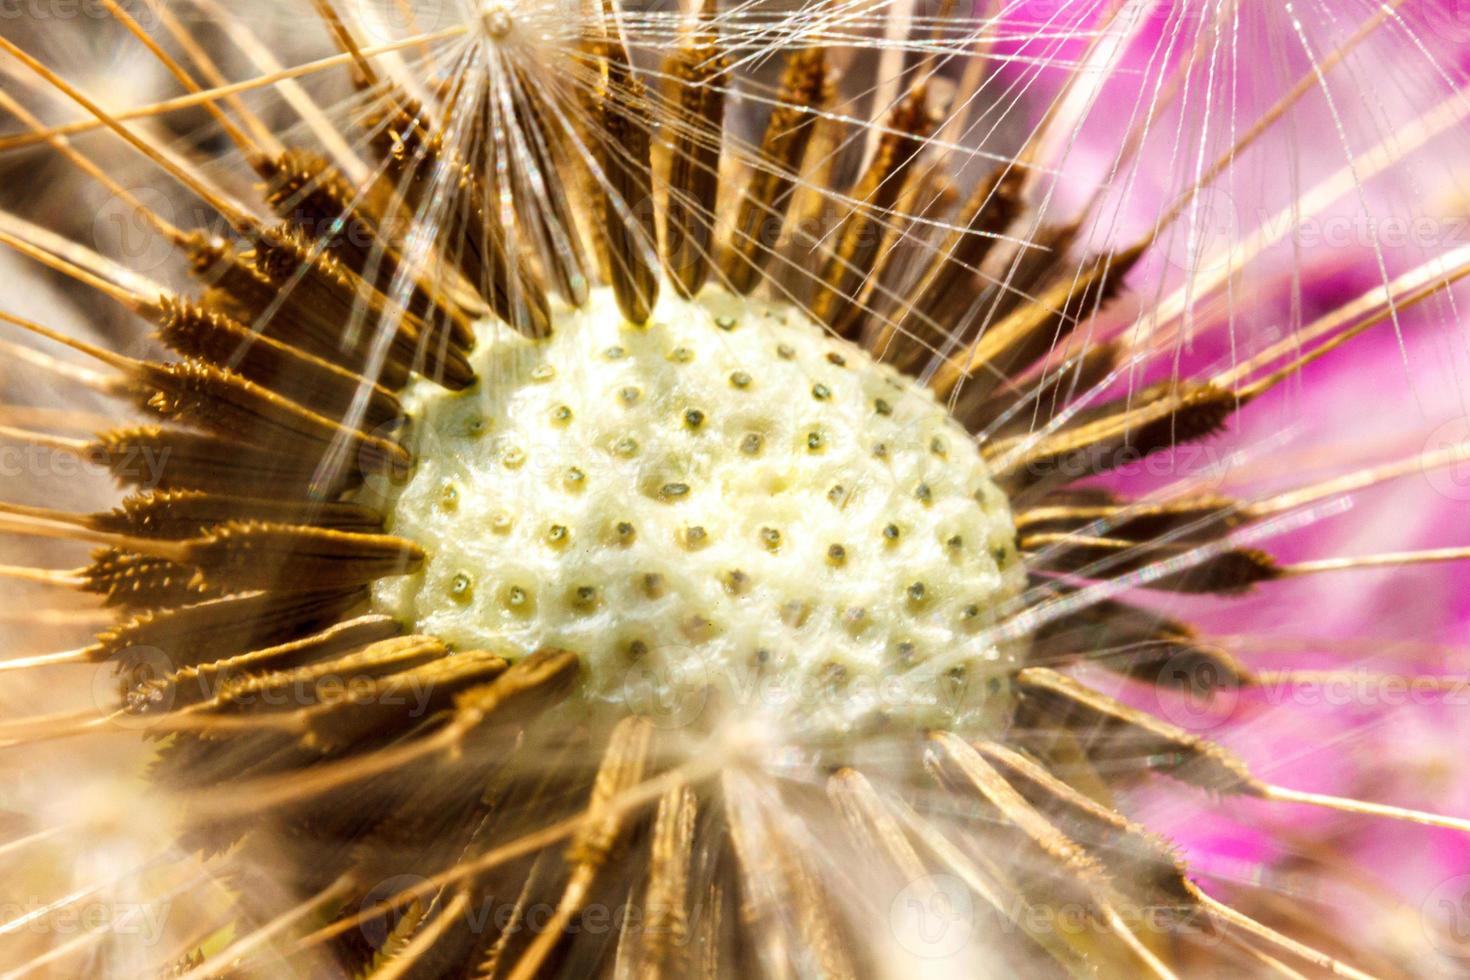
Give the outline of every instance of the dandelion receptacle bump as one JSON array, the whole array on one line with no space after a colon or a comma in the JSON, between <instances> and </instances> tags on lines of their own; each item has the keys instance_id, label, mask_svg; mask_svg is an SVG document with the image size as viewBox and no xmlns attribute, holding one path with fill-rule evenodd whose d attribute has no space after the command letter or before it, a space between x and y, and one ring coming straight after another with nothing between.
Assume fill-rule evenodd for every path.
<instances>
[{"instance_id":1,"label":"dandelion receptacle bump","mask_svg":"<svg viewBox=\"0 0 1470 980\"><path fill-rule=\"evenodd\" d=\"M1465 461L1462 314L1470 248L1453 230L1470 202L1445 160L1464 159L1470 101L1442 4L881 0L847 3L392 0L102 0L75 25L30 12L0 21L0 166L22 193L2 193L0 612L0 969L6 976L499 977L1456 976L1470 960L1457 890L1470 870L1470 782L1454 767L1466 728L1460 496L1444 488ZM68 39L104 31L133 53L99 65L68 61Z\"/></svg>"}]
</instances>

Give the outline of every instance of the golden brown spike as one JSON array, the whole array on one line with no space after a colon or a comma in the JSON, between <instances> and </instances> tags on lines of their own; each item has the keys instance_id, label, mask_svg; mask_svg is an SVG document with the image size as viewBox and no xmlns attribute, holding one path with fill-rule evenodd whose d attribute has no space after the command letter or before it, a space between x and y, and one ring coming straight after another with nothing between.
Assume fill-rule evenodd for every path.
<instances>
[{"instance_id":1,"label":"golden brown spike","mask_svg":"<svg viewBox=\"0 0 1470 980\"><path fill-rule=\"evenodd\" d=\"M188 360L164 364L143 363L139 371L141 383L150 389L141 407L171 421L214 431L219 435L277 447L277 452L323 453L337 442L346 448L350 464L373 470L409 466L411 456L398 444L349 426L297 404L234 373L200 361Z\"/></svg>"},{"instance_id":2,"label":"golden brown spike","mask_svg":"<svg viewBox=\"0 0 1470 980\"><path fill-rule=\"evenodd\" d=\"M1253 777L1242 761L1223 748L1171 724L1126 705L1071 678L1045 668L1025 668L1015 679L1015 689L1034 719L1047 719L1077 732L1091 758L1115 763L1123 762L1146 767L1212 792L1264 795L1265 786ZM1029 731L1039 739L1047 727L1045 721L1040 728L1033 726Z\"/></svg>"},{"instance_id":3,"label":"golden brown spike","mask_svg":"<svg viewBox=\"0 0 1470 980\"><path fill-rule=\"evenodd\" d=\"M602 74L597 103L602 132L602 230L606 241L613 288L622 314L632 324L646 323L657 300L658 274L650 256L657 248L651 153L652 121L643 82L635 75L618 19L615 0L602 0L602 36L599 46Z\"/></svg>"},{"instance_id":4,"label":"golden brown spike","mask_svg":"<svg viewBox=\"0 0 1470 980\"><path fill-rule=\"evenodd\" d=\"M850 941L841 928L832 894L827 892L803 855L789 838L772 828L772 838L802 941L804 952L816 964L820 975L838 980L856 980L859 974L853 962Z\"/></svg>"},{"instance_id":5,"label":"golden brown spike","mask_svg":"<svg viewBox=\"0 0 1470 980\"><path fill-rule=\"evenodd\" d=\"M356 533L304 526L255 522L233 522L217 527L200 537L169 544L181 560L198 567L205 581L222 583L238 589L263 588L298 590L347 587L369 583L381 577L406 574L416 569L426 558L421 548L408 540L387 535Z\"/></svg>"},{"instance_id":6,"label":"golden brown spike","mask_svg":"<svg viewBox=\"0 0 1470 980\"><path fill-rule=\"evenodd\" d=\"M911 90L890 114L874 156L851 195L854 200L853 209L836 229L833 252L823 270L811 308L812 314L845 337L855 337L865 316L864 295L880 278L875 269L893 234L891 215L907 186L907 182L924 148L924 140L933 127L934 117L928 105L928 89L921 85Z\"/></svg>"},{"instance_id":7,"label":"golden brown spike","mask_svg":"<svg viewBox=\"0 0 1470 980\"><path fill-rule=\"evenodd\" d=\"M362 337L350 338L343 327L353 321L338 319L341 314L336 298L324 302L311 284L282 295L281 284L256 265L254 253L241 253L228 242L195 235L185 241L194 276L206 286L203 305L241 323L263 336L269 336L358 375L369 369L372 352L366 339L372 331L362 331ZM376 373L377 382L390 390L402 389L416 363L417 338L400 327ZM452 385L470 370L452 362L445 365Z\"/></svg>"},{"instance_id":8,"label":"golden brown spike","mask_svg":"<svg viewBox=\"0 0 1470 980\"><path fill-rule=\"evenodd\" d=\"M863 851L874 848L887 857L904 881L914 883L924 882L928 873L926 867L886 803L863 774L852 768L843 768L828 779L827 792L842 813Z\"/></svg>"},{"instance_id":9,"label":"golden brown spike","mask_svg":"<svg viewBox=\"0 0 1470 980\"><path fill-rule=\"evenodd\" d=\"M524 932L524 922L531 905L532 898L540 884L540 875L544 862L539 854L537 859L529 863L520 888L513 903L505 925L480 961L478 977L502 977L501 965L504 961L511 941Z\"/></svg>"},{"instance_id":10,"label":"golden brown spike","mask_svg":"<svg viewBox=\"0 0 1470 980\"><path fill-rule=\"evenodd\" d=\"M1121 344L1112 341L1087 345L1085 350L1053 365L1045 366L1033 376L1014 382L1006 382L987 395L968 385L961 388L951 410L953 415L972 432L991 438L1020 435L1046 428L1076 394L1088 392L1105 382L1118 365L1122 352ZM913 357L897 362L897 366L918 370L922 365Z\"/></svg>"},{"instance_id":11,"label":"golden brown spike","mask_svg":"<svg viewBox=\"0 0 1470 980\"><path fill-rule=\"evenodd\" d=\"M478 291L487 304L505 321L527 336L537 340L552 334L551 314L547 298L539 280L518 257L511 255L499 219L491 213L467 176L463 176L459 183L459 206L451 214L451 223L445 232L459 247L460 266L466 278Z\"/></svg>"},{"instance_id":12,"label":"golden brown spike","mask_svg":"<svg viewBox=\"0 0 1470 980\"><path fill-rule=\"evenodd\" d=\"M580 658L568 651L546 648L515 662L497 681L457 696L455 703L455 716L449 727L447 742L456 745L489 718L496 723L516 724L536 715L550 704L560 700L570 689L580 670Z\"/></svg>"},{"instance_id":13,"label":"golden brown spike","mask_svg":"<svg viewBox=\"0 0 1470 980\"><path fill-rule=\"evenodd\" d=\"M793 960L787 935L785 890L780 880L780 866L769 843L766 822L751 789L748 776L735 772L725 772L721 781L722 793L731 846L742 873L742 879L739 883L740 920L755 940L753 953L766 977L790 977L790 964Z\"/></svg>"},{"instance_id":14,"label":"golden brown spike","mask_svg":"<svg viewBox=\"0 0 1470 980\"><path fill-rule=\"evenodd\" d=\"M249 592L140 614L98 635L97 642L86 650L89 659L98 662L116 659L125 666L139 655L160 651L174 669L230 657L268 645L282 643L310 631L324 628L366 597L365 589L287 593Z\"/></svg>"},{"instance_id":15,"label":"golden brown spike","mask_svg":"<svg viewBox=\"0 0 1470 980\"><path fill-rule=\"evenodd\" d=\"M688 976L692 965L689 961L690 923L688 910L692 856L698 813L697 801L692 790L682 785L668 791L660 801L654 821L644 902L644 925L639 939L638 974L651 979Z\"/></svg>"},{"instance_id":16,"label":"golden brown spike","mask_svg":"<svg viewBox=\"0 0 1470 980\"><path fill-rule=\"evenodd\" d=\"M602 814L609 801L640 783L648 766L653 729L647 721L636 717L624 719L613 729L588 802L588 811L592 818L576 836L568 849L567 860L571 867L570 876L551 919L535 938L509 974L510 980L532 980L556 944L562 940L570 918L583 907L592 886L624 830L624 816L617 813Z\"/></svg>"},{"instance_id":17,"label":"golden brown spike","mask_svg":"<svg viewBox=\"0 0 1470 980\"><path fill-rule=\"evenodd\" d=\"M1078 270L1069 257L1080 231L1080 224L1076 222L1060 225L1030 223L1024 217L1013 224L1012 231L1018 242L1004 264L1004 270L998 277L998 281L990 283L968 309L982 322L995 323L1013 314L1023 305L1030 302L1047 286L1065 279L1074 280Z\"/></svg>"},{"instance_id":18,"label":"golden brown spike","mask_svg":"<svg viewBox=\"0 0 1470 980\"><path fill-rule=\"evenodd\" d=\"M576 182L585 174L569 165L558 165L566 156L565 141L558 128L552 123L532 82L517 65L514 72L517 88L514 108L519 122L510 133L530 162L527 169L538 175L540 184L538 206L524 209L522 216L539 226L539 235L535 236L540 249L540 258L562 297L571 305L582 307L588 298L590 270L573 202L577 191Z\"/></svg>"},{"instance_id":19,"label":"golden brown spike","mask_svg":"<svg viewBox=\"0 0 1470 980\"><path fill-rule=\"evenodd\" d=\"M377 248L387 246L379 227L382 216L375 205L379 203L371 194L358 194L324 156L310 151L289 148L269 160L263 189L266 202L281 220L296 223L305 235L322 240L359 275Z\"/></svg>"},{"instance_id":20,"label":"golden brown spike","mask_svg":"<svg viewBox=\"0 0 1470 980\"><path fill-rule=\"evenodd\" d=\"M230 317L188 301L166 297L144 312L159 325L159 339L169 348L187 357L201 358L300 403L321 414L343 417L361 400L364 423L373 428L403 416L401 405L391 391L326 359L313 355L265 334L256 332Z\"/></svg>"},{"instance_id":21,"label":"golden brown spike","mask_svg":"<svg viewBox=\"0 0 1470 980\"><path fill-rule=\"evenodd\" d=\"M664 228L665 264L675 287L685 298L696 295L709 277L717 204L728 60L722 51L713 23L717 15L717 0L705 0L694 26L664 72L671 77L674 99L673 144L670 153Z\"/></svg>"},{"instance_id":22,"label":"golden brown spike","mask_svg":"<svg viewBox=\"0 0 1470 980\"><path fill-rule=\"evenodd\" d=\"M246 444L238 440L169 427L141 426L109 430L90 443L79 443L77 451L87 459L109 470L120 483L150 490L196 490L225 493L247 493L258 496L299 500L307 494L326 455L325 450L315 453L282 453L279 448ZM347 488L362 471L353 459L323 485L326 492Z\"/></svg>"},{"instance_id":23,"label":"golden brown spike","mask_svg":"<svg viewBox=\"0 0 1470 980\"><path fill-rule=\"evenodd\" d=\"M1193 495L1159 501L1129 501L1101 488L1084 487L1050 493L1035 505L1020 511L1016 517L1016 527L1028 533L1090 533L1137 540L1161 538L1176 541L1209 541L1243 524L1248 512L1239 502L1211 494Z\"/></svg>"},{"instance_id":24,"label":"golden brown spike","mask_svg":"<svg viewBox=\"0 0 1470 980\"><path fill-rule=\"evenodd\" d=\"M1036 435L1021 435L987 444L984 448L986 458L996 463L996 478L1017 494L1038 484L1066 483L1107 472L1115 467L1217 432L1234 412L1248 401L1228 390L1187 382L1166 382L1080 412L1054 432Z\"/></svg>"},{"instance_id":25,"label":"golden brown spike","mask_svg":"<svg viewBox=\"0 0 1470 980\"><path fill-rule=\"evenodd\" d=\"M1190 626L1159 613L1111 599L1092 601L1069 613L1048 620L1034 632L1027 661L1034 666L1059 666L1083 660L1140 681L1206 698L1220 688L1239 688L1255 683L1255 675L1224 650L1198 638ZM1034 606L1075 595L1079 589L1064 583L1033 576L1030 586Z\"/></svg>"},{"instance_id":26,"label":"golden brown spike","mask_svg":"<svg viewBox=\"0 0 1470 980\"><path fill-rule=\"evenodd\" d=\"M788 56L775 106L765 130L756 166L743 193L722 270L733 289L745 295L754 290L774 251L793 199L793 189L804 162L820 109L830 101L832 95L823 48L815 47L800 49Z\"/></svg>"},{"instance_id":27,"label":"golden brown spike","mask_svg":"<svg viewBox=\"0 0 1470 980\"><path fill-rule=\"evenodd\" d=\"M167 559L137 554L114 548L99 550L88 566L80 572L83 590L103 596L108 605L135 609L154 609L188 604L218 597L224 593L217 587L199 580L193 568Z\"/></svg>"},{"instance_id":28,"label":"golden brown spike","mask_svg":"<svg viewBox=\"0 0 1470 980\"><path fill-rule=\"evenodd\" d=\"M1291 938L1255 920L1205 893L1191 882L1189 886L1197 903L1221 924L1238 929L1248 937L1259 939L1291 954L1334 976L1349 978L1353 980L1378 980L1375 976L1353 967L1306 944ZM1266 966L1288 978L1302 975L1262 953L1260 957Z\"/></svg>"},{"instance_id":29,"label":"golden brown spike","mask_svg":"<svg viewBox=\"0 0 1470 980\"><path fill-rule=\"evenodd\" d=\"M201 672L195 668L187 668L137 687L137 696L152 700L148 695L154 688L166 688L176 699L181 693L186 703L174 705L179 715L282 713L291 717L278 720L277 727L307 734L312 719L330 709L357 702L382 706L383 681L445 658L448 651L442 642L432 637L412 635L386 639L302 665L246 674ZM403 698L391 704L400 713L412 701ZM213 690L199 682L207 680L215 685ZM250 656L233 658L237 663Z\"/></svg>"},{"instance_id":30,"label":"golden brown spike","mask_svg":"<svg viewBox=\"0 0 1470 980\"><path fill-rule=\"evenodd\" d=\"M1183 863L1165 841L1112 808L1104 806L1053 775L1039 763L1001 744L981 741L973 746L1034 808L1046 812L1052 821L1107 865L1116 884L1147 904L1195 905Z\"/></svg>"},{"instance_id":31,"label":"golden brown spike","mask_svg":"<svg viewBox=\"0 0 1470 980\"><path fill-rule=\"evenodd\" d=\"M282 220L292 222L305 237L324 244L345 266L384 296L398 288L397 281L403 273L403 255L382 231L382 216L376 212L369 195L356 193L326 159L312 153L293 150L274 158L263 169L268 173L267 202ZM475 346L473 327L463 311L436 286L424 280L421 271L415 269L407 284L408 294L405 306L411 316L423 320L433 336L447 329L452 344L466 350Z\"/></svg>"},{"instance_id":32,"label":"golden brown spike","mask_svg":"<svg viewBox=\"0 0 1470 980\"><path fill-rule=\"evenodd\" d=\"M1314 949L1288 939L1207 897L1188 877L1184 864L1165 841L1110 807L1105 807L1060 780L1034 761L997 743L983 742L974 746L1034 806L1047 812L1109 866L1115 881L1140 903L1165 910L1172 908L1203 925L1210 922L1218 929L1237 927L1337 975L1361 977L1359 972Z\"/></svg>"},{"instance_id":33,"label":"golden brown spike","mask_svg":"<svg viewBox=\"0 0 1470 980\"><path fill-rule=\"evenodd\" d=\"M377 126L373 142L385 160L387 175L405 207L415 210L430 207L445 215L439 234L440 250L492 310L521 333L536 339L551 333L550 312L540 281L509 249L505 229L494 209L487 204L485 178L448 148L443 136L433 132L422 106L411 100L400 98L385 122Z\"/></svg>"},{"instance_id":34,"label":"golden brown spike","mask_svg":"<svg viewBox=\"0 0 1470 980\"><path fill-rule=\"evenodd\" d=\"M752 786L748 776L734 769L723 772L722 785L732 846L743 873L741 884L743 925L759 940L756 953L768 976L793 976L792 964L801 961L793 949L798 947L820 977L849 978L857 976L834 920L831 896L823 896L797 848L768 815L758 789Z\"/></svg>"},{"instance_id":35,"label":"golden brown spike","mask_svg":"<svg viewBox=\"0 0 1470 980\"><path fill-rule=\"evenodd\" d=\"M911 294L914 298L893 315L893 322L885 323L870 346L876 353L884 354L897 335L927 337L941 343L943 339L930 324L956 323L973 300L973 295L961 287L978 279L980 268L1002 234L1014 220L1020 208L1019 195L1022 177L1016 168L1002 167L980 182L962 209L964 227L950 232L935 250L929 263L921 273Z\"/></svg>"},{"instance_id":36,"label":"golden brown spike","mask_svg":"<svg viewBox=\"0 0 1470 980\"><path fill-rule=\"evenodd\" d=\"M393 638L402 630L401 625L389 617L380 615L366 615L331 625L325 629L301 638L231 656L192 665L171 673L157 683L166 684L173 698L173 708L181 708L206 698L223 689L231 679L293 669L311 662L330 660L352 650Z\"/></svg>"},{"instance_id":37,"label":"golden brown spike","mask_svg":"<svg viewBox=\"0 0 1470 980\"><path fill-rule=\"evenodd\" d=\"M1122 252L1109 254L1095 259L1075 276L1062 275L1036 297L999 321L987 325L977 340L940 369L930 386L942 397L949 395L961 381L979 388L981 394L990 394L1000 383L1055 349L1064 338L1117 294L1125 277L1142 256L1147 245L1139 245Z\"/></svg>"},{"instance_id":38,"label":"golden brown spike","mask_svg":"<svg viewBox=\"0 0 1470 980\"><path fill-rule=\"evenodd\" d=\"M990 762L965 741L949 732L930 736L969 786L1000 813L1005 823L1012 825L1034 844L1039 853L1057 868L1066 879L1071 879L1084 898L1128 950L1156 975L1167 980L1175 976L1133 933L1117 911L1126 904L1106 870L1096 857L1072 841L1031 805Z\"/></svg>"},{"instance_id":39,"label":"golden brown spike","mask_svg":"<svg viewBox=\"0 0 1470 980\"><path fill-rule=\"evenodd\" d=\"M1241 595L1257 584L1279 578L1283 571L1268 554L1254 549L1233 548L1205 554L1196 551L1197 544L1164 542L1068 533L1036 533L1021 535L1017 546L1026 554L1028 567L1041 572L1063 572L1098 579L1116 578L1153 565L1176 561L1186 566L1180 571L1150 577L1140 585L1149 588L1176 592L1227 595Z\"/></svg>"},{"instance_id":40,"label":"golden brown spike","mask_svg":"<svg viewBox=\"0 0 1470 980\"><path fill-rule=\"evenodd\" d=\"M95 358L120 371L127 380L127 393L147 412L187 424L216 429L228 437L274 445L281 440L297 443L304 439L325 447L338 440L356 456L348 467L407 464L408 454L390 441L357 430L280 395L235 372L196 359L169 363L156 363L134 359L70 337L36 323L0 311L0 318ZM224 319L216 319L191 304L177 305L170 298L152 302L136 302L136 309L166 322L178 314L177 332L197 343L217 343L210 338L231 334L246 342L250 333ZM391 398L386 404L378 398L375 415L397 405ZM327 364L319 367L330 377L342 378ZM380 425L398 416L396 409L380 421ZM307 367L313 363L297 358L290 363Z\"/></svg>"},{"instance_id":41,"label":"golden brown spike","mask_svg":"<svg viewBox=\"0 0 1470 980\"><path fill-rule=\"evenodd\" d=\"M413 727L452 706L454 699L464 692L493 681L505 673L510 664L500 655L485 651L464 651L445 657L442 643L425 637L436 649L432 656L424 656L422 664L385 676L373 684L341 692L302 713L309 747L325 751L344 751L382 735Z\"/></svg>"},{"instance_id":42,"label":"golden brown spike","mask_svg":"<svg viewBox=\"0 0 1470 980\"><path fill-rule=\"evenodd\" d=\"M416 929L409 941L388 960L372 971L372 980L400 980L405 977L425 975L438 964L429 960L448 932L461 928L471 912L472 892L461 886L445 901L436 902L425 922ZM416 963L426 973L420 974L416 969Z\"/></svg>"},{"instance_id":43,"label":"golden brown spike","mask_svg":"<svg viewBox=\"0 0 1470 980\"><path fill-rule=\"evenodd\" d=\"M1066 867L1084 888L1105 884L1106 880L1103 870L1094 857L1084 851L1058 831L1040 814L968 743L955 734L940 731L928 737L939 748L963 778L980 796L999 810L1007 821L1033 840L1048 858Z\"/></svg>"},{"instance_id":44,"label":"golden brown spike","mask_svg":"<svg viewBox=\"0 0 1470 980\"><path fill-rule=\"evenodd\" d=\"M382 516L369 508L353 503L325 501L280 500L193 491L152 491L128 496L117 509L87 518L87 525L101 531L133 536L178 539L193 537L214 526L232 521L249 520L277 523L305 524L345 531L376 531L381 529Z\"/></svg>"},{"instance_id":45,"label":"golden brown spike","mask_svg":"<svg viewBox=\"0 0 1470 980\"><path fill-rule=\"evenodd\" d=\"M272 284L272 301L259 308L261 312L279 307L283 294L295 319L314 317L323 320L321 342L339 349L361 349L369 345L376 329L393 330L391 357L448 387L459 389L472 385L475 376L464 355L445 330L435 330L381 294L293 228L282 226L261 229L252 239L253 250L244 257ZM368 329L360 331L355 344L343 343L349 327L365 319Z\"/></svg>"},{"instance_id":46,"label":"golden brown spike","mask_svg":"<svg viewBox=\"0 0 1470 980\"><path fill-rule=\"evenodd\" d=\"M235 520L209 528L203 535L181 540L123 536L34 518L0 516L0 528L9 533L99 543L144 556L194 566L201 583L238 589L279 588L288 591L309 591L366 584L381 576L408 573L423 562L425 553L414 543L388 535L359 533L307 526Z\"/></svg>"},{"instance_id":47,"label":"golden brown spike","mask_svg":"<svg viewBox=\"0 0 1470 980\"><path fill-rule=\"evenodd\" d=\"M127 379L128 392L147 412L203 426L224 426L226 434L241 438L256 430L256 423L279 423L294 415L297 423L286 425L299 436L312 429L318 432L318 441L328 442L341 436L372 458L406 460L407 456L387 442L342 425L307 406L301 405L231 370L198 360L162 364L136 360L75 339L22 318L0 312L0 318L94 357L119 370ZM213 315L201 307L166 296L144 302L120 293L116 298L162 325L165 336L181 346L196 347L222 359L238 358L256 370L277 369L287 376L274 379L287 388L301 384L289 376L294 372L310 373L305 392L313 397L335 397L345 409L362 389L368 424L384 425L402 414L390 393L321 359L308 358L284 345L271 343L256 347L254 333L224 317Z\"/></svg>"}]
</instances>

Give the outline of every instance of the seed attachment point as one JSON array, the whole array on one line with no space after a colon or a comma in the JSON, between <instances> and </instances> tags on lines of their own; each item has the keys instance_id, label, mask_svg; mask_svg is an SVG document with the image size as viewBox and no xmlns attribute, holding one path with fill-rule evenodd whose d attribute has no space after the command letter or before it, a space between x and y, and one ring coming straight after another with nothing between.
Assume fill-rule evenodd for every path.
<instances>
[{"instance_id":1,"label":"seed attachment point","mask_svg":"<svg viewBox=\"0 0 1470 980\"><path fill-rule=\"evenodd\" d=\"M482 4L480 10L480 24L487 36L494 40L502 40L508 36L513 28L514 22L509 6L499 0L491 0Z\"/></svg>"}]
</instances>

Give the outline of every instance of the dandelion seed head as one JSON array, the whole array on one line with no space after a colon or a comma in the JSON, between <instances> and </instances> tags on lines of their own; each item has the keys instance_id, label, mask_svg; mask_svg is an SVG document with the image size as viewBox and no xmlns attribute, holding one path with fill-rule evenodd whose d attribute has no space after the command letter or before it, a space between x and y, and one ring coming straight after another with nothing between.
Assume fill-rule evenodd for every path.
<instances>
[{"instance_id":1,"label":"dandelion seed head","mask_svg":"<svg viewBox=\"0 0 1470 980\"><path fill-rule=\"evenodd\" d=\"M410 386L404 400L416 422L417 470L401 488L384 479L372 488L393 532L416 541L432 555L421 575L379 584L379 608L467 649L509 640L529 651L545 644L586 650L589 696L619 704L627 700L628 647L637 644L639 677L658 677L663 701L756 669L758 650L775 651L785 681L800 691L864 677L875 684L899 670L902 643L933 654L904 668L913 689L897 696L835 694L808 724L847 727L872 710L908 718L915 724L953 723L999 706L983 679L1015 668L1017 654L973 635L1023 584L1010 511L976 446L930 392L846 342L829 336L794 307L709 289L691 302L668 290L647 326L624 322L610 289L596 289L585 309L560 311L553 340L538 344L488 322L474 362L479 375L496 383L457 395L426 382ZM534 608L496 600L501 591L556 597L582 581L602 583L597 601L542 601ZM933 679L962 664L974 675L963 698L950 697ZM465 413L504 421L470 438L461 420ZM513 471L503 468L503 447L518 447L526 461ZM486 584L471 600L453 585L469 575ZM441 489L449 482L461 489L455 508L446 510ZM491 521L513 514L515 531L495 534ZM644 586L651 574L668 585L652 596ZM635 382L643 396L632 402L622 395ZM936 439L951 448L943 457L931 451ZM905 529L896 546L888 528Z\"/></svg>"},{"instance_id":2,"label":"dandelion seed head","mask_svg":"<svg viewBox=\"0 0 1470 980\"><path fill-rule=\"evenodd\" d=\"M1452 791L1464 654L1434 623L1464 624L1442 498L1462 503L1463 315L1470 251L1444 220L1463 211L1440 171L1464 155L1463 18L1434 4L643 3L614 0L315 0L306 6L269 1L112 4L107 59L67 57L64 25L34 4L0 32L8 67L0 161L18 189L0 215L0 265L13 251L89 296L77 323L29 276L1 310L3 467L28 471L0 504L8 651L0 672L0 864L24 908L0 912L0 957L33 975L497 976L923 976L1460 975L1464 963L1465 857L1423 834L1470 827ZM129 496L68 501L79 484L52 457L116 478ZM149 921L78 936L68 923L109 907ZM1424 359L1443 374L1453 420L1436 404ZM123 339L156 328L169 351ZM1445 702L1393 702L1393 685ZM54 179L77 169L90 197Z\"/></svg>"}]
</instances>

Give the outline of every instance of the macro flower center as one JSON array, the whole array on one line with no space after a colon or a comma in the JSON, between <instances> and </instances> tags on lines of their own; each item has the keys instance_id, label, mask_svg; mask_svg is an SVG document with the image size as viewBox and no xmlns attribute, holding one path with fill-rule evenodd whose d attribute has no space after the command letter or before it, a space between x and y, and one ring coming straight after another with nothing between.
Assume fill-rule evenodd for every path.
<instances>
[{"instance_id":1,"label":"macro flower center","mask_svg":"<svg viewBox=\"0 0 1470 980\"><path fill-rule=\"evenodd\" d=\"M926 389L823 330L793 306L736 296L712 287L690 302L668 289L645 327L621 317L611 290L596 288L584 308L557 310L552 339L534 343L493 321L481 324L474 388L457 394L418 380L404 393L416 466L406 480L369 485L393 532L417 542L429 556L419 574L378 584L378 607L462 649L570 648L583 657L587 697L642 711L679 713L714 698L741 713L773 712L815 728L842 731L882 716L909 726L977 724L1004 707L1001 678L1015 668L1014 651L987 638L1000 607L1023 586L1011 513L972 440Z\"/></svg>"}]
</instances>

